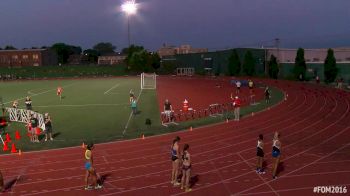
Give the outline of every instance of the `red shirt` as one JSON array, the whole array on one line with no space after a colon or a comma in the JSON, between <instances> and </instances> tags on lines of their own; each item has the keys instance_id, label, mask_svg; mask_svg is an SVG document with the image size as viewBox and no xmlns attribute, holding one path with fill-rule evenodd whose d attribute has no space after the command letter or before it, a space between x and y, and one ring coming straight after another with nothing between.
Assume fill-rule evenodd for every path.
<instances>
[{"instance_id":1,"label":"red shirt","mask_svg":"<svg viewBox=\"0 0 350 196\"><path fill-rule=\"evenodd\" d=\"M235 97L233 104L234 104L234 107L240 107L241 106L241 102L239 98L236 99Z\"/></svg>"}]
</instances>

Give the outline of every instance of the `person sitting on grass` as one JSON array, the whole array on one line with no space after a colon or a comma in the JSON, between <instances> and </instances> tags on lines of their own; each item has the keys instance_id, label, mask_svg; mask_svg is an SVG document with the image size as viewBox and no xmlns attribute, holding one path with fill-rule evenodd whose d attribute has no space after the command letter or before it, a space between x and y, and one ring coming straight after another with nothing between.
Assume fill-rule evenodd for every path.
<instances>
[{"instance_id":1,"label":"person sitting on grass","mask_svg":"<svg viewBox=\"0 0 350 196\"><path fill-rule=\"evenodd\" d=\"M86 161L85 164L86 173L85 178L85 190L98 189L102 188L102 186L101 185L97 183L98 177L96 172L93 166L93 159L92 150L94 149L94 145L92 143L87 145L85 153L85 157L84 157ZM89 185L89 177L93 178L92 179L92 186Z\"/></svg>"}]
</instances>

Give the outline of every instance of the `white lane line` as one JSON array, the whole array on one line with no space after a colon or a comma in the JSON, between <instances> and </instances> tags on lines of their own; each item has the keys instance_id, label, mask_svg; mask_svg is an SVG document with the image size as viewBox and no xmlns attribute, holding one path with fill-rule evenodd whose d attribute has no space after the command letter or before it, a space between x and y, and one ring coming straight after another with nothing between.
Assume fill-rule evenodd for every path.
<instances>
[{"instance_id":1,"label":"white lane line","mask_svg":"<svg viewBox=\"0 0 350 196\"><path fill-rule=\"evenodd\" d=\"M77 104L61 105L51 105L35 106L36 107L42 108L53 107L79 107L94 106L119 106L128 105L128 103L123 103L121 104L79 104L81 105Z\"/></svg>"},{"instance_id":2,"label":"white lane line","mask_svg":"<svg viewBox=\"0 0 350 196\"><path fill-rule=\"evenodd\" d=\"M56 88L52 89L38 93L30 95L33 97L39 95L44 94L48 92L54 91L57 89ZM4 103L2 104L6 104L11 103L15 100L20 101L18 100L23 100L27 97L23 97L21 98L15 99L11 101ZM69 84L62 87L68 87L73 85L77 83L73 83Z\"/></svg>"},{"instance_id":3,"label":"white lane line","mask_svg":"<svg viewBox=\"0 0 350 196\"><path fill-rule=\"evenodd\" d=\"M113 89L119 86L121 84L118 83L112 87L105 92L103 93L106 94Z\"/></svg>"},{"instance_id":4,"label":"white lane line","mask_svg":"<svg viewBox=\"0 0 350 196\"><path fill-rule=\"evenodd\" d=\"M131 111L127 122L122 134L123 135L125 135L127 129L130 122L131 118L133 114L133 112ZM139 97L141 96L142 90L141 88L139 94L137 98L137 103L139 103Z\"/></svg>"}]
</instances>

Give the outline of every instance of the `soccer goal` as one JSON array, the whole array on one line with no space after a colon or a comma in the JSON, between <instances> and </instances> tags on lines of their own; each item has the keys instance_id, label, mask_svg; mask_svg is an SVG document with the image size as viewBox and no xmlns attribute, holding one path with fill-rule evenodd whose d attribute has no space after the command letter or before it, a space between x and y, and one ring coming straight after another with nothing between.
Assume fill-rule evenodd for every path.
<instances>
[{"instance_id":1,"label":"soccer goal","mask_svg":"<svg viewBox=\"0 0 350 196\"><path fill-rule=\"evenodd\" d=\"M156 74L154 73L150 74L146 73L142 73L141 76L141 89L156 89Z\"/></svg>"}]
</instances>

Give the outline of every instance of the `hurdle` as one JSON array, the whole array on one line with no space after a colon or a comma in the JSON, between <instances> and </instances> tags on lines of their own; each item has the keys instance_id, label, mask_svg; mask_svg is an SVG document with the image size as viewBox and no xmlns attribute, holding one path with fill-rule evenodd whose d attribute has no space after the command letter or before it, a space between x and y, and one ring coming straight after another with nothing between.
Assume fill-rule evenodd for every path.
<instances>
[{"instance_id":1,"label":"hurdle","mask_svg":"<svg viewBox=\"0 0 350 196\"><path fill-rule=\"evenodd\" d=\"M175 113L173 111L169 114L171 115L167 115L165 112L161 112L161 117L162 125L166 127L167 127L172 124L175 125L180 125L174 121L175 115Z\"/></svg>"},{"instance_id":2,"label":"hurdle","mask_svg":"<svg viewBox=\"0 0 350 196\"><path fill-rule=\"evenodd\" d=\"M223 111L220 104L216 103L214 104L210 104L208 109L209 113L210 118L211 117L214 117L223 116Z\"/></svg>"}]
</instances>

